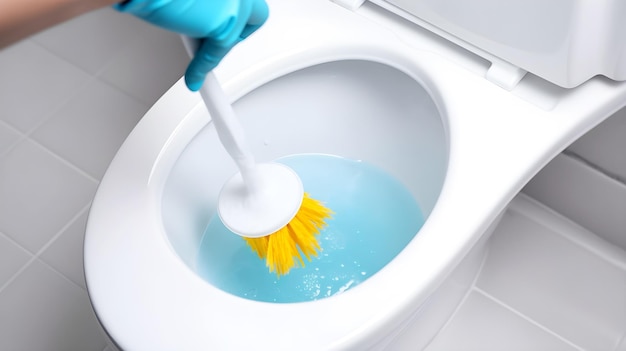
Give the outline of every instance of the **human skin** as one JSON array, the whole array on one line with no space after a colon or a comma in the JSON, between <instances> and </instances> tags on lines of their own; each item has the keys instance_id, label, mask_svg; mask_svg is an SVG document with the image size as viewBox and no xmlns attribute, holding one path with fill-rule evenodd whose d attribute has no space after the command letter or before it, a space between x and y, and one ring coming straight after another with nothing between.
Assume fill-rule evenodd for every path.
<instances>
[{"instance_id":1,"label":"human skin","mask_svg":"<svg viewBox=\"0 0 626 351\"><path fill-rule=\"evenodd\" d=\"M85 13L107 6L113 5L121 0L0 0L0 49L8 46L38 32Z\"/></svg>"}]
</instances>

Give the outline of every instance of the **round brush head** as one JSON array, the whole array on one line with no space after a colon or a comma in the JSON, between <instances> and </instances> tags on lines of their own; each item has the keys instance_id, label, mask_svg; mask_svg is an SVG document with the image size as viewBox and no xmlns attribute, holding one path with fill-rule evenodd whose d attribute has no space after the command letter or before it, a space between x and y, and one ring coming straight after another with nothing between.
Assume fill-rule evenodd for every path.
<instances>
[{"instance_id":1,"label":"round brush head","mask_svg":"<svg viewBox=\"0 0 626 351\"><path fill-rule=\"evenodd\" d=\"M292 169L285 165L277 163L261 163L254 166L251 177L245 181L239 172L226 182L221 191L218 201L218 214L224 225L231 231L243 237L256 238L269 235L286 226L296 215L303 201L304 191L302 183L298 175Z\"/></svg>"}]
</instances>

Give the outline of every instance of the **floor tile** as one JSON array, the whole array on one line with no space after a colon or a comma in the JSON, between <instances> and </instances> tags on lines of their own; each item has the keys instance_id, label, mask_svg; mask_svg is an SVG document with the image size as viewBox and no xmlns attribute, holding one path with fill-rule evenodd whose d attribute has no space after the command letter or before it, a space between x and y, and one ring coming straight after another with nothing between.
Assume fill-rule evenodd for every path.
<instances>
[{"instance_id":1,"label":"floor tile","mask_svg":"<svg viewBox=\"0 0 626 351\"><path fill-rule=\"evenodd\" d=\"M44 261L78 285L86 288L84 275L83 260L83 248L86 222L87 220L87 211L78 218L40 255L40 259Z\"/></svg>"},{"instance_id":2,"label":"floor tile","mask_svg":"<svg viewBox=\"0 0 626 351\"><path fill-rule=\"evenodd\" d=\"M20 138L20 134L16 132L1 122L0 123L0 156L5 152Z\"/></svg>"},{"instance_id":3,"label":"floor tile","mask_svg":"<svg viewBox=\"0 0 626 351\"><path fill-rule=\"evenodd\" d=\"M90 77L87 73L28 40L25 40L0 52L0 106L0 119L10 124L19 130L25 132L30 130L44 120L77 92Z\"/></svg>"},{"instance_id":4,"label":"floor tile","mask_svg":"<svg viewBox=\"0 0 626 351\"><path fill-rule=\"evenodd\" d=\"M144 105L113 87L94 79L87 84L85 89L76 95L49 119L32 133L31 137L97 179L101 178L113 157L132 129L147 110L148 106Z\"/></svg>"},{"instance_id":5,"label":"floor tile","mask_svg":"<svg viewBox=\"0 0 626 351\"><path fill-rule=\"evenodd\" d=\"M573 351L577 349L489 299L481 294L473 292L469 296L450 324L446 326L433 342L427 347L426 351L531 351Z\"/></svg>"},{"instance_id":6,"label":"floor tile","mask_svg":"<svg viewBox=\"0 0 626 351\"><path fill-rule=\"evenodd\" d=\"M81 16L56 26L34 36L33 40L57 55L76 65L92 75L96 74L107 65L110 61L121 53L128 50L128 46L136 37L141 35L137 28L149 25L130 15L120 13L108 7Z\"/></svg>"},{"instance_id":7,"label":"floor tile","mask_svg":"<svg viewBox=\"0 0 626 351\"><path fill-rule=\"evenodd\" d=\"M586 249L532 220L516 212L508 211L493 237L489 255L477 283L478 287L509 306L575 344L589 350L611 350L617 343L626 325L626 272Z\"/></svg>"},{"instance_id":8,"label":"floor tile","mask_svg":"<svg viewBox=\"0 0 626 351\"><path fill-rule=\"evenodd\" d=\"M145 31L141 38L134 43L134 50L129 50L115 59L101 74L102 79L150 106L177 81L183 76L189 60L179 36L155 27Z\"/></svg>"},{"instance_id":9,"label":"floor tile","mask_svg":"<svg viewBox=\"0 0 626 351\"><path fill-rule=\"evenodd\" d=\"M100 332L98 323L92 311L87 294L84 290L76 286L36 259L22 274L0 293L0 350L35 350L58 351L78 350L83 351L101 351L105 346L105 342Z\"/></svg>"},{"instance_id":10,"label":"floor tile","mask_svg":"<svg viewBox=\"0 0 626 351\"><path fill-rule=\"evenodd\" d=\"M0 292L0 350L15 351L114 351L106 346L84 288L82 246L86 216L85 211L94 194L97 182L117 149L137 121L162 93L181 77L188 61L179 39L175 34L158 29L130 15L118 13L110 8L104 8L69 21L0 51L0 286L5 286ZM35 252L42 254L38 259L32 259Z\"/></svg>"},{"instance_id":11,"label":"floor tile","mask_svg":"<svg viewBox=\"0 0 626 351\"><path fill-rule=\"evenodd\" d=\"M0 158L0 231L8 236L32 253L35 253L56 234L83 208L91 201L96 189L96 183L75 170L31 141L25 140L16 145L11 151Z\"/></svg>"},{"instance_id":12,"label":"floor tile","mask_svg":"<svg viewBox=\"0 0 626 351\"><path fill-rule=\"evenodd\" d=\"M0 286L2 286L21 268L28 262L32 255L22 248L17 245L2 234L0 232Z\"/></svg>"}]
</instances>

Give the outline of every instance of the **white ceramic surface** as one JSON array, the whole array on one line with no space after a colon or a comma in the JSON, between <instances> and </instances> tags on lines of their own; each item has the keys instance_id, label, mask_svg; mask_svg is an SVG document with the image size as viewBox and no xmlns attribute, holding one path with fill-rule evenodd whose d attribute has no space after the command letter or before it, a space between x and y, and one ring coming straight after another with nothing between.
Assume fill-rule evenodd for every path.
<instances>
[{"instance_id":1,"label":"white ceramic surface","mask_svg":"<svg viewBox=\"0 0 626 351\"><path fill-rule=\"evenodd\" d=\"M246 129L250 146L259 162L268 162L290 154L322 153L366 161L383 169L401 181L413 193L426 217L435 205L445 174L448 147L443 124L437 108L427 91L407 75L393 68L372 62L347 60L311 67L279 78L254 90L235 103L236 112ZM160 159L162 167L171 168L163 189L162 214L167 238L180 257L193 269L201 235L216 207L216 200L224 184L237 169L221 146L211 124L204 126L210 118L202 107L197 105L185 119L185 129L170 138L167 152ZM267 100L281 102L268 104Z\"/></svg>"}]
</instances>

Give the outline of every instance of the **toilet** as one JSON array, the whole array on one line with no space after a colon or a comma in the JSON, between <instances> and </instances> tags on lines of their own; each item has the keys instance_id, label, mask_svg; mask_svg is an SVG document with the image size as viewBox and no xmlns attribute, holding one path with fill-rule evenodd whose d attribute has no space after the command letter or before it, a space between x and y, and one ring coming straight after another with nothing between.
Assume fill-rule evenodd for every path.
<instances>
[{"instance_id":1,"label":"toilet","mask_svg":"<svg viewBox=\"0 0 626 351\"><path fill-rule=\"evenodd\" d=\"M222 185L237 170L219 143L199 94L188 91L181 79L145 115L117 153L102 180L91 207L86 231L84 252L86 282L93 308L113 347L123 350L423 350L452 315L475 277L484 258L491 233L510 201L539 170L571 143L626 104L626 60L619 61L625 46L617 40L626 29L617 16L623 6L616 0L594 6L582 0L500 2L483 0L469 4L456 0L335 0L269 0L271 15L266 25L228 54L215 71L244 126L258 161L273 161L289 155L312 154L332 155L373 164L401 182L419 205L425 221L409 242L386 264L358 285L328 297L288 303L259 301L228 293L199 274L198 257L205 229L215 213L216 199Z\"/></svg>"}]
</instances>

